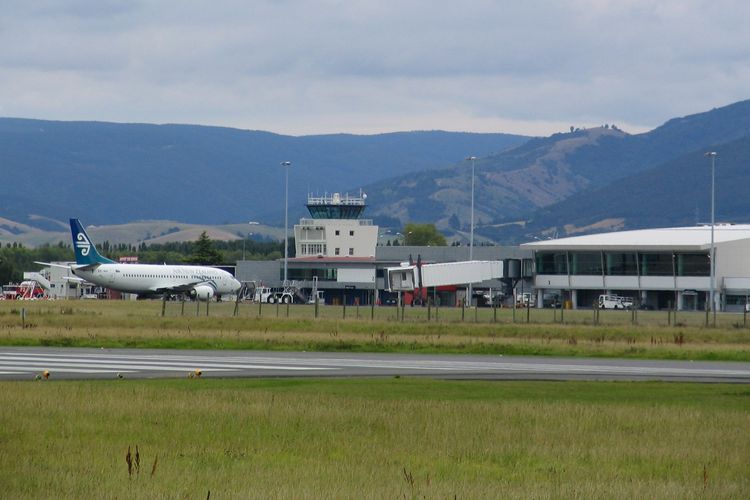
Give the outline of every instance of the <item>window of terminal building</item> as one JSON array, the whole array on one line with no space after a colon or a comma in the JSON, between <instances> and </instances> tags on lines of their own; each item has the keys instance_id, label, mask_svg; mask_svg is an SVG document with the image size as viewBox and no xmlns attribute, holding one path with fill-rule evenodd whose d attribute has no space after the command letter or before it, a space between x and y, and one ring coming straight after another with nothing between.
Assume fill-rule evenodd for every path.
<instances>
[{"instance_id":1,"label":"window of terminal building","mask_svg":"<svg viewBox=\"0 0 750 500\"><path fill-rule=\"evenodd\" d=\"M354 236L354 230L350 230L349 233L350 236Z\"/></svg>"},{"instance_id":2,"label":"window of terminal building","mask_svg":"<svg viewBox=\"0 0 750 500\"><path fill-rule=\"evenodd\" d=\"M606 275L613 276L637 276L638 272L638 267L636 254L633 252L624 253L614 252L605 252L605 265Z\"/></svg>"},{"instance_id":3,"label":"window of terminal building","mask_svg":"<svg viewBox=\"0 0 750 500\"><path fill-rule=\"evenodd\" d=\"M349 248L349 256L353 256L354 254L354 250L353 248Z\"/></svg>"},{"instance_id":4,"label":"window of terminal building","mask_svg":"<svg viewBox=\"0 0 750 500\"><path fill-rule=\"evenodd\" d=\"M335 252L334 250L335 255L340 255L340 248L336 247L338 248L335 248Z\"/></svg>"},{"instance_id":5,"label":"window of terminal building","mask_svg":"<svg viewBox=\"0 0 750 500\"><path fill-rule=\"evenodd\" d=\"M602 256L601 252L572 252L570 255L570 274L575 275L602 275Z\"/></svg>"},{"instance_id":6,"label":"window of terminal building","mask_svg":"<svg viewBox=\"0 0 750 500\"><path fill-rule=\"evenodd\" d=\"M307 281L312 281L314 277L321 281L336 281L337 277L337 270L334 268L305 268L301 269L293 268L288 268L288 276L290 280ZM284 279L282 275L280 279Z\"/></svg>"},{"instance_id":7,"label":"window of terminal building","mask_svg":"<svg viewBox=\"0 0 750 500\"><path fill-rule=\"evenodd\" d=\"M747 295L725 295L725 302L727 306L744 306L749 303Z\"/></svg>"},{"instance_id":8,"label":"window of terminal building","mask_svg":"<svg viewBox=\"0 0 750 500\"><path fill-rule=\"evenodd\" d=\"M304 245L302 249L301 249L303 254L312 255L326 254L326 244L308 244L305 252Z\"/></svg>"},{"instance_id":9,"label":"window of terminal building","mask_svg":"<svg viewBox=\"0 0 750 500\"><path fill-rule=\"evenodd\" d=\"M567 256L566 252L536 252L536 265L538 274L567 274Z\"/></svg>"},{"instance_id":10,"label":"window of terminal building","mask_svg":"<svg viewBox=\"0 0 750 500\"><path fill-rule=\"evenodd\" d=\"M671 253L639 253L641 276L673 276L673 254Z\"/></svg>"},{"instance_id":11,"label":"window of terminal building","mask_svg":"<svg viewBox=\"0 0 750 500\"><path fill-rule=\"evenodd\" d=\"M340 230L335 230L335 235L338 236L340 235Z\"/></svg>"},{"instance_id":12,"label":"window of terminal building","mask_svg":"<svg viewBox=\"0 0 750 500\"><path fill-rule=\"evenodd\" d=\"M708 253L698 253L696 254L676 254L676 270L677 276L688 276L701 277L710 276L710 259Z\"/></svg>"}]
</instances>

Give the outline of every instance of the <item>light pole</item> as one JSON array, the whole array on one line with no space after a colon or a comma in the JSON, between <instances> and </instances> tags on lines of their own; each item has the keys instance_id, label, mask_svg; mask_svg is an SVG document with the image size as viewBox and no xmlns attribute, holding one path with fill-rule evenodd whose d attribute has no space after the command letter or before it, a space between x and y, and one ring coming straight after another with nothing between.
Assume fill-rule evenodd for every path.
<instances>
[{"instance_id":1,"label":"light pole","mask_svg":"<svg viewBox=\"0 0 750 500\"><path fill-rule=\"evenodd\" d=\"M284 250L284 258L283 281L284 286L286 286L288 278L288 170L291 165L291 161L285 161L280 163L283 168L284 166L285 176L285 227Z\"/></svg>"},{"instance_id":2,"label":"light pole","mask_svg":"<svg viewBox=\"0 0 750 500\"><path fill-rule=\"evenodd\" d=\"M245 258L245 245L247 238L248 238L255 233L249 232L243 238L243 257L242 259L244 262ZM255 221L249 221L248 224L251 225L258 225L259 223Z\"/></svg>"},{"instance_id":3,"label":"light pole","mask_svg":"<svg viewBox=\"0 0 750 500\"><path fill-rule=\"evenodd\" d=\"M245 244L248 238L254 234L255 233L250 232L245 235L245 238L243 238L243 261L246 260L245 255Z\"/></svg>"},{"instance_id":4,"label":"light pole","mask_svg":"<svg viewBox=\"0 0 750 500\"><path fill-rule=\"evenodd\" d=\"M718 153L714 152L706 152L704 155L711 158L711 236L710 259L710 305L713 316L713 326L716 327L716 314L715 291L715 241L714 237L715 223L715 159Z\"/></svg>"},{"instance_id":5,"label":"light pole","mask_svg":"<svg viewBox=\"0 0 750 500\"><path fill-rule=\"evenodd\" d=\"M470 156L465 159L471 161L472 168L471 177L471 198L470 221L470 228L469 261L473 260L474 225L474 202L475 180L475 162L477 158L474 156ZM469 283L468 290L468 296L469 306L472 306L472 283Z\"/></svg>"}]
</instances>

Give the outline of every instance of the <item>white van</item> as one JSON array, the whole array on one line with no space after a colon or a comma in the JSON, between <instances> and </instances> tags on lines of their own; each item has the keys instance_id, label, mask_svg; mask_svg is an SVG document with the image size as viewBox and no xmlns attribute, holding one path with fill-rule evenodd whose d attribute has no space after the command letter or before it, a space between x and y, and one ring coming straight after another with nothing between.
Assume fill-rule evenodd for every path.
<instances>
[{"instance_id":1,"label":"white van","mask_svg":"<svg viewBox=\"0 0 750 500\"><path fill-rule=\"evenodd\" d=\"M599 309L624 309L626 308L621 297L614 295L600 295L598 301L598 305Z\"/></svg>"}]
</instances>

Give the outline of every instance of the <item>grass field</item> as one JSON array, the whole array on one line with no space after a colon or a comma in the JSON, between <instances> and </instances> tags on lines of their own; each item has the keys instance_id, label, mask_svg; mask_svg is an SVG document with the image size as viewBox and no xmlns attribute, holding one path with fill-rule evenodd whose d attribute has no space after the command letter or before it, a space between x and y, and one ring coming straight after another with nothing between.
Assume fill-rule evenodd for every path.
<instances>
[{"instance_id":1,"label":"grass field","mask_svg":"<svg viewBox=\"0 0 750 500\"><path fill-rule=\"evenodd\" d=\"M750 498L749 456L750 444L750 391L746 386L661 383L510 382L435 381L423 379L391 378L360 380L227 380L205 379L154 381L26 382L0 383L0 489L4 498L207 498L258 498ZM127 447L131 447L131 474L126 463ZM137 445L140 467L134 464Z\"/></svg>"},{"instance_id":2,"label":"grass field","mask_svg":"<svg viewBox=\"0 0 750 500\"><path fill-rule=\"evenodd\" d=\"M0 302L0 345L27 345L113 347L152 347L289 350L459 353L622 357L676 359L750 361L750 327L745 327L743 314L719 314L717 329L704 327L705 314L678 312L676 321L665 312L639 311L635 325L630 311L600 311L596 325L593 311L566 311L560 323L561 310L508 310L443 308L438 311L421 308L405 308L402 320L396 307L348 307L345 314L342 306L322 306L316 319L314 306L239 304L236 317L233 303L211 303L206 315L206 304L168 302L163 317L161 301L93 301L15 302Z\"/></svg>"}]
</instances>

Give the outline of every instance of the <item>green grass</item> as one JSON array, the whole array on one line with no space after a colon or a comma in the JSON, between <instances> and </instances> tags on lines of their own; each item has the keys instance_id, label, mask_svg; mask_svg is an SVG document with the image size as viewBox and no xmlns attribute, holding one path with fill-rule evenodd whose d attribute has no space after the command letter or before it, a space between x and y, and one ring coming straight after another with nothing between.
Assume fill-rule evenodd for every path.
<instances>
[{"instance_id":1,"label":"green grass","mask_svg":"<svg viewBox=\"0 0 750 500\"><path fill-rule=\"evenodd\" d=\"M60 301L56 302L0 302L0 345L23 345L105 347L194 348L236 349L451 353L623 357L636 358L750 361L750 329L742 326L743 315L721 314L718 328L696 326L696 317L678 312L678 326L666 325L666 312L639 312L638 324L632 324L630 311L601 311L598 325L594 325L592 311L565 311L565 324L559 324L560 311L530 311L528 324L524 311L518 312L513 323L513 311L498 311L497 322L491 309L472 311L461 320L461 309L442 309L436 322L433 309L429 322L426 308L406 308L404 321L395 319L395 307L375 308L375 320L370 319L371 309L362 307L356 319L356 308L347 307L347 318L343 320L343 307L323 306L319 318L314 318L314 307L297 305L289 307L279 306L241 304L235 317L233 304L210 304L207 317L204 304L200 304L200 315L196 315L197 304L168 303L165 316L161 316L161 301ZM26 310L26 320L21 319L21 308Z\"/></svg>"},{"instance_id":2,"label":"green grass","mask_svg":"<svg viewBox=\"0 0 750 500\"><path fill-rule=\"evenodd\" d=\"M750 390L740 385L636 383L434 381L425 379L393 378L364 380L245 380L189 379L158 381L18 382L0 383L0 490L5 498L205 498L210 489L212 498L749 498L748 451L750 447ZM140 472L128 473L125 456L129 445L134 454L137 444L141 461Z\"/></svg>"}]
</instances>

